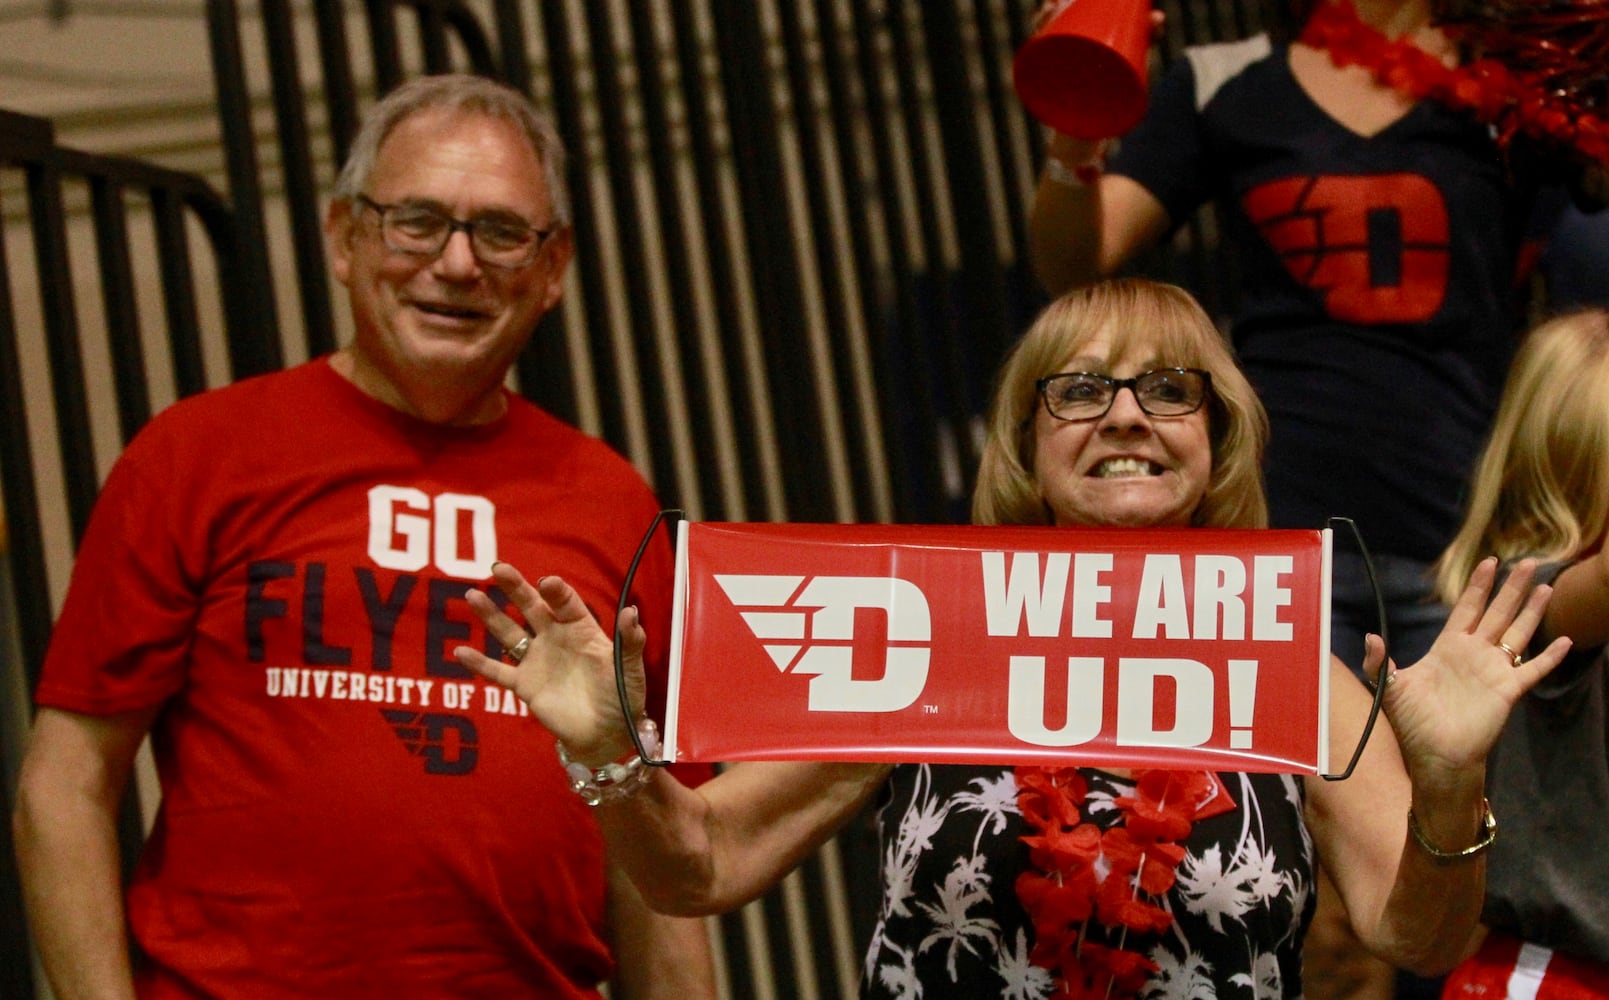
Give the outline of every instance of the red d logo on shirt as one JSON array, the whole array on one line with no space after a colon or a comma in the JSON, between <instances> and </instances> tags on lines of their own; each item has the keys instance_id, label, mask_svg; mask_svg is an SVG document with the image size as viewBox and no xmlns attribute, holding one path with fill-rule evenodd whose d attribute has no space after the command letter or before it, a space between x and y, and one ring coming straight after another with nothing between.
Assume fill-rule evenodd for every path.
<instances>
[{"instance_id":1,"label":"red d logo on shirt","mask_svg":"<svg viewBox=\"0 0 1609 1000\"><path fill-rule=\"evenodd\" d=\"M1295 177L1267 183L1245 193L1242 208L1296 281L1322 294L1326 312L1335 319L1355 323L1419 323L1437 313L1446 295L1449 264L1447 209L1440 191L1427 179L1414 173L1368 176Z\"/></svg>"}]
</instances>

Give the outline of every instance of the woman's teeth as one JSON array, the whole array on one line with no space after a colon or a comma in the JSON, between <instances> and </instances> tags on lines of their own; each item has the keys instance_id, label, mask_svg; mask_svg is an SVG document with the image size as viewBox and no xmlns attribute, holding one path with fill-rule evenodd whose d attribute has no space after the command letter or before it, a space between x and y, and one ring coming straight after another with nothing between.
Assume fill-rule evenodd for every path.
<instances>
[{"instance_id":1,"label":"woman's teeth","mask_svg":"<svg viewBox=\"0 0 1609 1000\"><path fill-rule=\"evenodd\" d=\"M1153 463L1135 458L1112 458L1099 463L1094 472L1095 476L1102 478L1110 478L1159 475L1161 468Z\"/></svg>"}]
</instances>

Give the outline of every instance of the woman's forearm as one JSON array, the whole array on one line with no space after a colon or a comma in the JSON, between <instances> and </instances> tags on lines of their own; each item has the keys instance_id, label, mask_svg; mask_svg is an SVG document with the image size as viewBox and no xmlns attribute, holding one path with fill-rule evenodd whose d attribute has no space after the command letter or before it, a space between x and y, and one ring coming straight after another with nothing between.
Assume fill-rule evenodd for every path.
<instances>
[{"instance_id":1,"label":"woman's forearm","mask_svg":"<svg viewBox=\"0 0 1609 1000\"><path fill-rule=\"evenodd\" d=\"M890 770L887 765L778 762L737 763L696 789L683 785L667 772L657 772L640 793L600 805L596 812L613 860L629 874L645 901L659 912L688 916L717 914L732 910L768 890L846 823L873 795Z\"/></svg>"}]
</instances>

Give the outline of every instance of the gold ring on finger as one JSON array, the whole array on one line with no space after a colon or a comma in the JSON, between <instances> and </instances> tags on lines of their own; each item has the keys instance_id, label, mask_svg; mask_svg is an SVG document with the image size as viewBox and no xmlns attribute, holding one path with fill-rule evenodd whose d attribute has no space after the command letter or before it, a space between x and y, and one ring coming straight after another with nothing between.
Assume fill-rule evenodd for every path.
<instances>
[{"instance_id":1,"label":"gold ring on finger","mask_svg":"<svg viewBox=\"0 0 1609 1000\"><path fill-rule=\"evenodd\" d=\"M506 651L505 658L516 665L522 661L529 648L532 636L526 635L517 642Z\"/></svg>"},{"instance_id":2,"label":"gold ring on finger","mask_svg":"<svg viewBox=\"0 0 1609 1000\"><path fill-rule=\"evenodd\" d=\"M1496 643L1497 648L1509 655L1512 667L1519 668L1523 662L1523 658L1521 653L1515 650L1503 642Z\"/></svg>"}]
</instances>

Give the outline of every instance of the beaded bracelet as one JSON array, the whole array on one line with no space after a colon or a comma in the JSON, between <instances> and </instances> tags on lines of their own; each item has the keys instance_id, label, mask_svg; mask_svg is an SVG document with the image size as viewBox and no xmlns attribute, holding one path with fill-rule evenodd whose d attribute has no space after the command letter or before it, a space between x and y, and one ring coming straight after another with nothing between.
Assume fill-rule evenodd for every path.
<instances>
[{"instance_id":1,"label":"beaded bracelet","mask_svg":"<svg viewBox=\"0 0 1609 1000\"><path fill-rule=\"evenodd\" d=\"M572 759L563 743L559 741L556 745L558 757L569 778L571 788L590 806L621 800L634 794L647 784L652 772L641 755L634 753L628 757L595 769ZM657 726L652 719L645 717L636 724L642 747L651 756L657 756L659 749L659 736Z\"/></svg>"},{"instance_id":2,"label":"beaded bracelet","mask_svg":"<svg viewBox=\"0 0 1609 1000\"><path fill-rule=\"evenodd\" d=\"M1459 851L1445 851L1431 843L1425 835L1412 809L1408 813L1409 830L1417 846L1429 856L1434 864L1446 866L1464 861L1471 860L1491 847L1497 836L1497 824L1488 800L1483 799L1484 818L1482 822L1482 835L1476 843Z\"/></svg>"}]
</instances>

